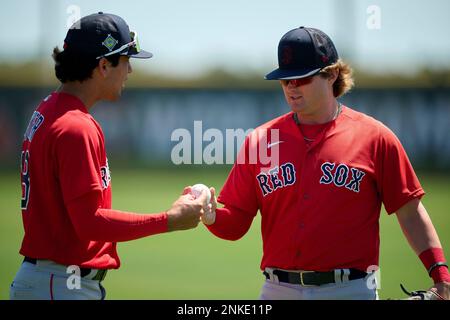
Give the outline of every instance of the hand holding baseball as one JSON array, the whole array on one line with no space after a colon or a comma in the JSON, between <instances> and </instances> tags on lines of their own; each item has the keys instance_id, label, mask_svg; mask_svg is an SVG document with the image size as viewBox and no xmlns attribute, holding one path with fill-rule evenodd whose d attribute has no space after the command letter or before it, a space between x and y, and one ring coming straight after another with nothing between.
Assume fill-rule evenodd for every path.
<instances>
[{"instance_id":1,"label":"hand holding baseball","mask_svg":"<svg viewBox=\"0 0 450 320\"><path fill-rule=\"evenodd\" d=\"M215 188L211 186L210 190L211 196L210 202L208 206L209 211L207 211L201 216L202 222L206 225L210 225L214 223L216 218L217 200L215 196Z\"/></svg>"},{"instance_id":2,"label":"hand holding baseball","mask_svg":"<svg viewBox=\"0 0 450 320\"><path fill-rule=\"evenodd\" d=\"M193 188L189 187L186 187L183 192L183 193L173 204L171 208L167 211L168 221L168 231L183 230L189 229L197 227L200 220L200 217L204 214L204 210L207 206L207 196L208 196L206 192L202 192L198 197L194 197L191 192Z\"/></svg>"},{"instance_id":3,"label":"hand holding baseball","mask_svg":"<svg viewBox=\"0 0 450 320\"><path fill-rule=\"evenodd\" d=\"M203 211L204 211L201 217L202 222L206 225L212 225L215 221L216 215L215 211L217 207L217 204L215 196L215 188L209 188L203 184L195 184L191 189L191 193L196 199L203 193L207 194L206 195L207 204Z\"/></svg>"}]
</instances>

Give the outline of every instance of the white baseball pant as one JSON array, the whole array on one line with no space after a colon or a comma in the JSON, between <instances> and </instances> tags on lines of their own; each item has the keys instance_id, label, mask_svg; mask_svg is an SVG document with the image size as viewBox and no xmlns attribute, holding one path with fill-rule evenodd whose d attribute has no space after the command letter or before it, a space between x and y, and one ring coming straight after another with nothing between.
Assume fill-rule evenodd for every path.
<instances>
[{"instance_id":1,"label":"white baseball pant","mask_svg":"<svg viewBox=\"0 0 450 320\"><path fill-rule=\"evenodd\" d=\"M28 262L23 262L14 279L10 287L10 300L103 300L106 295L105 290L99 280L89 280L90 276L73 278L77 275L68 272L68 267L49 260L37 260L36 265Z\"/></svg>"},{"instance_id":2,"label":"white baseball pant","mask_svg":"<svg viewBox=\"0 0 450 320\"><path fill-rule=\"evenodd\" d=\"M278 281L277 276L272 273L270 269L266 269L270 276L270 278L266 280L262 287L259 299L264 300L379 300L377 289L376 278L369 274L366 278L351 280L338 281L337 283L326 284L318 286L303 286L300 284L294 284Z\"/></svg>"}]
</instances>

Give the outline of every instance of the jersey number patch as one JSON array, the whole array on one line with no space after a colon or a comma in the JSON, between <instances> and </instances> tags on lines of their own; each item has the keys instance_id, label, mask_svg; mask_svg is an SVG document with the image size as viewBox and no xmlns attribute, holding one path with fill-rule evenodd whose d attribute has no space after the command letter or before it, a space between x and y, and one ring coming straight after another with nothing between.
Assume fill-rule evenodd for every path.
<instances>
[{"instance_id":1,"label":"jersey number patch","mask_svg":"<svg viewBox=\"0 0 450 320\"><path fill-rule=\"evenodd\" d=\"M30 155L28 150L24 151L22 151L21 156L21 178L22 192L21 205L21 209L26 210L28 205L29 200L30 188L30 184L29 163L29 159Z\"/></svg>"}]
</instances>

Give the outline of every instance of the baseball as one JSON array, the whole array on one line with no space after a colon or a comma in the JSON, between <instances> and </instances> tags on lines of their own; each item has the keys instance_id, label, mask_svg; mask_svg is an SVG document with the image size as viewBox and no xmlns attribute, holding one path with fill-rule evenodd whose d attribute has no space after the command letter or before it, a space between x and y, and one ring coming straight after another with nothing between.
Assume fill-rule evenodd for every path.
<instances>
[{"instance_id":1,"label":"baseball","mask_svg":"<svg viewBox=\"0 0 450 320\"><path fill-rule=\"evenodd\" d=\"M205 190L207 194L207 202L209 205L211 198L211 194L210 190L206 185L202 184L196 184L192 186L191 193L195 198L198 198L201 194L203 190Z\"/></svg>"},{"instance_id":2,"label":"baseball","mask_svg":"<svg viewBox=\"0 0 450 320\"><path fill-rule=\"evenodd\" d=\"M203 190L205 190L207 195L207 202L209 205L211 198L211 194L210 190L206 185L202 184L194 184L196 185L192 186L191 193L195 198L198 198L201 194ZM216 216L215 211L207 210L201 217L201 219L205 225L210 225L214 223L215 221Z\"/></svg>"}]
</instances>

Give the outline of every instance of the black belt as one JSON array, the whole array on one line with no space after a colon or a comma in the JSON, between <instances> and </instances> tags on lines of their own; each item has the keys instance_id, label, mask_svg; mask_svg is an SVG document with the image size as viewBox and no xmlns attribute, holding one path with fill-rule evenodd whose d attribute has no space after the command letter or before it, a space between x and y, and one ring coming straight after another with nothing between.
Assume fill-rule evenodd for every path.
<instances>
[{"instance_id":1,"label":"black belt","mask_svg":"<svg viewBox=\"0 0 450 320\"><path fill-rule=\"evenodd\" d=\"M273 269L273 274L277 276L279 281L288 283L293 284L299 284L305 286L318 286L326 284L335 283L335 271L321 272L314 271L292 272L285 271L277 269ZM347 278L350 280L360 279L366 277L368 274L365 272L355 269L347 269L351 271ZM340 273L341 280L343 283L344 275L344 271L342 268ZM268 272L264 271L263 273L267 279L270 279L270 276Z\"/></svg>"},{"instance_id":2,"label":"black belt","mask_svg":"<svg viewBox=\"0 0 450 320\"><path fill-rule=\"evenodd\" d=\"M98 269L97 274L91 279L101 281L106 277L107 269ZM92 272L92 269L88 268L80 268L80 275L81 277L85 277L88 275ZM37 263L37 259L26 257L25 257L23 261L26 262L36 265Z\"/></svg>"}]
</instances>

